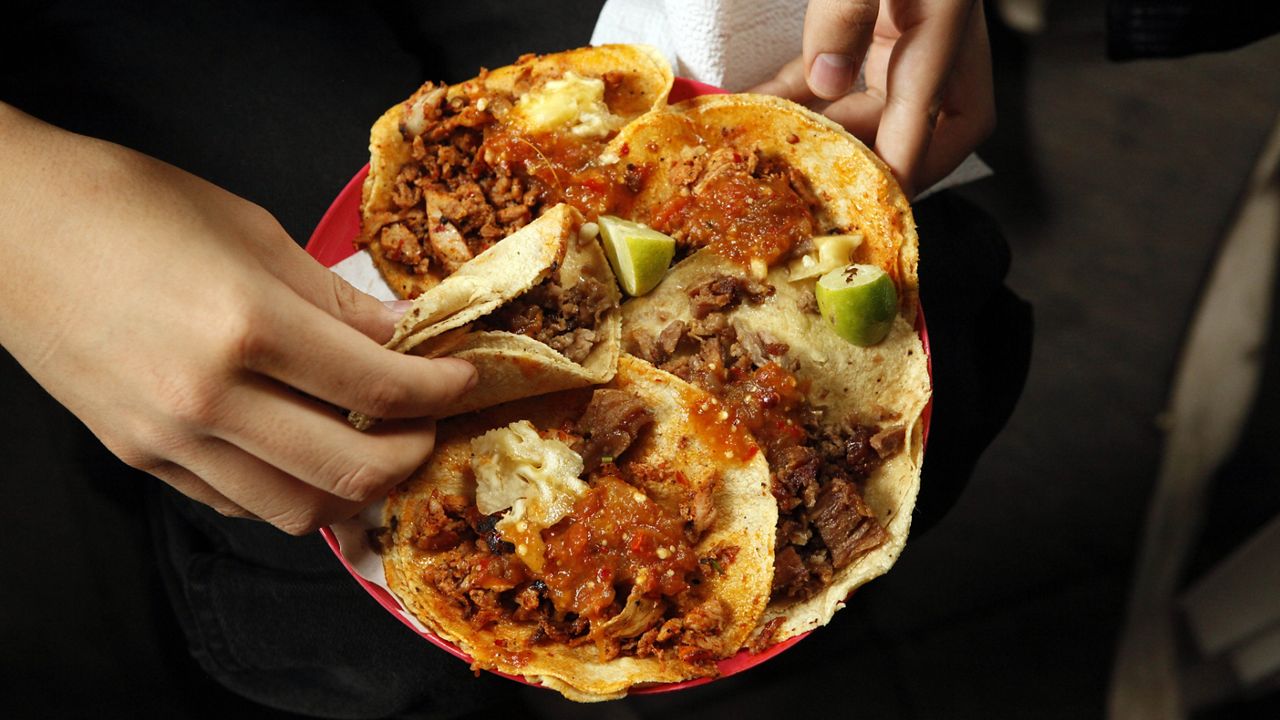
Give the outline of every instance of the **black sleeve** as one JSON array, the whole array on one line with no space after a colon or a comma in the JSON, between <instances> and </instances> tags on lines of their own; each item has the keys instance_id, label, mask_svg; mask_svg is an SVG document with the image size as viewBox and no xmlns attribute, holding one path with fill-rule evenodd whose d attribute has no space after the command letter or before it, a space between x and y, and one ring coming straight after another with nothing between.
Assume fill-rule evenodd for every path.
<instances>
[{"instance_id":1,"label":"black sleeve","mask_svg":"<svg viewBox=\"0 0 1280 720\"><path fill-rule=\"evenodd\" d=\"M1107 12L1107 56L1113 60L1179 57L1200 53L1235 49L1280 32L1280 4L1272 1L1259 2L1255 0L1109 0Z\"/></svg>"}]
</instances>

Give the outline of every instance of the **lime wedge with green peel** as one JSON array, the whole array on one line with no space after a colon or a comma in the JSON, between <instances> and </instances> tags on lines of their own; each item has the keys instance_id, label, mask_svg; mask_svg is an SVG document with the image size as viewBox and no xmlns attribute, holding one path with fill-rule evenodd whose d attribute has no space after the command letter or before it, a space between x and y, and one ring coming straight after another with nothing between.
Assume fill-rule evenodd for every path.
<instances>
[{"instance_id":1,"label":"lime wedge with green peel","mask_svg":"<svg viewBox=\"0 0 1280 720\"><path fill-rule=\"evenodd\" d=\"M675 239L642 224L607 215L598 218L605 252L617 278L627 295L640 296L650 291L662 280L675 254Z\"/></svg>"},{"instance_id":2,"label":"lime wedge with green peel","mask_svg":"<svg viewBox=\"0 0 1280 720\"><path fill-rule=\"evenodd\" d=\"M883 340L889 332L897 312L897 291L892 279L879 267L872 265L854 264L825 273L816 283L815 294L820 315L841 338L860 346L873 345Z\"/></svg>"}]
</instances>

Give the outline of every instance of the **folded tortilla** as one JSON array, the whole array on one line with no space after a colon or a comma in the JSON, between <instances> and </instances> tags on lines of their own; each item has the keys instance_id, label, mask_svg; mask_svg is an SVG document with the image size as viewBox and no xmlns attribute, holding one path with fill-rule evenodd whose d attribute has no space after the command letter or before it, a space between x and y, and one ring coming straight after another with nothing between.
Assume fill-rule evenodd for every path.
<instances>
[{"instance_id":1,"label":"folded tortilla","mask_svg":"<svg viewBox=\"0 0 1280 720\"><path fill-rule=\"evenodd\" d=\"M529 678L580 702L618 698L637 685L678 681L716 673L715 660L736 653L755 626L768 599L776 506L769 492L768 471L761 454L725 461L723 446L730 429L717 419L712 399L702 391L633 357L622 355L616 376L603 392L622 391L651 414L652 420L617 457L596 458L600 469L583 471L586 452L570 451L574 432L581 433L585 407L597 402L591 390L570 391L508 404L441 423L435 452L424 467L390 496L385 512L384 566L390 588L426 626L473 657L476 666ZM637 591L646 581L614 578L591 564L612 545L594 533L606 528L660 572L676 548L646 548L643 533L629 531L630 510L614 525L591 525L585 515L595 506L579 503L547 519L547 506L574 501L588 491L580 476L597 489L611 476L626 480L626 507L654 506L697 534L689 546L699 567L682 597ZM556 539L589 527L585 549L578 554L588 587L599 581L611 585L616 599L602 617L567 614L550 603L555 583L546 573L565 573L552 549ZM545 552L535 563L514 527L546 540ZM571 627L576 639L558 638L539 629L541 621ZM477 538L475 528L492 528L495 534ZM496 477L504 486L499 494L491 483ZM523 608L527 616L516 620L514 608ZM499 473L484 470L496 461Z\"/></svg>"},{"instance_id":2,"label":"folded tortilla","mask_svg":"<svg viewBox=\"0 0 1280 720\"><path fill-rule=\"evenodd\" d=\"M452 86L427 83L405 101L389 108L371 128L370 169L362 189L360 244L369 250L376 266L399 297L412 298L431 288L469 258L563 199L557 195L562 176L589 162L626 122L664 104L674 78L666 60L656 49L641 45L604 45L540 56L528 55L514 63ZM549 182L531 181L529 164L547 164L559 162Z\"/></svg>"},{"instance_id":3,"label":"folded tortilla","mask_svg":"<svg viewBox=\"0 0 1280 720\"><path fill-rule=\"evenodd\" d=\"M712 330L694 330L694 326L723 326L736 337L729 359L741 358L738 374L772 363L797 379L806 404L794 416L816 418L818 432L844 439L860 425L882 431L884 458L860 487L861 497L886 535L876 547L834 571L829 582L805 599L776 597L761 620L761 644L780 641L826 623L855 588L890 569L905 543L919 486L923 449L921 417L931 393L926 356L916 329L918 240L908 203L886 166L866 147L830 120L786 101L766 96L721 95L699 97L637 120L614 141L630 146L629 162L650 163L649 184L639 193L630 218L659 225L664 210L691 193L682 185L680 162L727 148L739 158L754 154L764 162L780 162L797 171L815 220L815 234L848 237L848 256L838 263L874 263L889 272L899 290L900 312L887 339L876 345L862 348L842 340L819 316L812 292L818 276L803 271L817 262L818 246L801 244L769 268L734 262L711 246L697 251L676 265L653 292L623 305L623 351L666 361L665 367L687 368ZM689 293L717 276L729 283L753 283L752 295L724 311L725 323L710 323ZM777 491L785 467L774 457L771 469ZM812 519L800 539L820 536ZM810 519L820 514L819 502L801 512ZM822 546L809 539L805 552L823 552ZM820 474L818 488L828 485Z\"/></svg>"},{"instance_id":4,"label":"folded tortilla","mask_svg":"<svg viewBox=\"0 0 1280 720\"><path fill-rule=\"evenodd\" d=\"M429 356L449 355L472 362L480 376L476 386L440 411L438 417L450 416L520 398L605 382L614 376L620 345L620 292L598 240L596 225L583 222L580 213L563 203L469 261L443 281L415 299L386 344L389 349ZM537 333L501 329L512 321L501 316L505 307L522 302L529 308L528 293L541 291L539 302L549 303L580 290L599 306L592 326L572 330L567 337L589 345L589 351L576 360L533 336ZM351 421L357 428L366 429L372 420L362 414L352 412ZM540 317L553 315L556 309L550 304L532 311ZM582 355L584 346L579 345L573 355Z\"/></svg>"}]
</instances>

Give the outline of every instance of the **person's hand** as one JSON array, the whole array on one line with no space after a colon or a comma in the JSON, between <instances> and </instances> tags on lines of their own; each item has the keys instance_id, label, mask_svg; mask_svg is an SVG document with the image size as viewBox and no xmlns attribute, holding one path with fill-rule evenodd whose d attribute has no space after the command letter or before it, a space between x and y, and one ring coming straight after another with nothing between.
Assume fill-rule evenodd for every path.
<instances>
[{"instance_id":1,"label":"person's hand","mask_svg":"<svg viewBox=\"0 0 1280 720\"><path fill-rule=\"evenodd\" d=\"M956 168L994 128L995 114L990 54L981 1L965 0L810 0L805 18L802 55L783 67L776 77L752 89L756 92L775 94L815 108L873 147L889 166L909 196L932 185ZM851 92L865 56L866 91Z\"/></svg>"},{"instance_id":2,"label":"person's hand","mask_svg":"<svg viewBox=\"0 0 1280 720\"><path fill-rule=\"evenodd\" d=\"M433 410L474 384L475 369L461 360L413 358L381 348L397 318L382 303L356 290L308 257L265 210L184 172L124 148L57 130L0 103L0 135L5 161L0 170L0 254L5 276L0 285L0 341L36 380L83 421L115 455L228 516L254 516L296 535L350 515L414 471L430 453L434 440ZM351 428L339 407L389 419L367 434Z\"/></svg>"}]
</instances>

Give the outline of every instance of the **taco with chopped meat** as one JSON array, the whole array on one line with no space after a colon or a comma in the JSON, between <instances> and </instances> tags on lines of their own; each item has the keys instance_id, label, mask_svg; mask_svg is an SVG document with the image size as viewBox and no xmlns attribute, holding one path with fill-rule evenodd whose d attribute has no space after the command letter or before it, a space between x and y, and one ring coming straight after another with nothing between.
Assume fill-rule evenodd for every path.
<instances>
[{"instance_id":1,"label":"taco with chopped meat","mask_svg":"<svg viewBox=\"0 0 1280 720\"><path fill-rule=\"evenodd\" d=\"M578 211L562 203L467 262L433 288L416 298L398 323L387 348L428 356L448 355L470 361L480 374L477 386L439 411L440 418L524 397L605 382L614 375L620 346L620 292L597 238L597 225L584 222ZM362 430L368 427L372 419L354 412L350 421Z\"/></svg>"},{"instance_id":2,"label":"taco with chopped meat","mask_svg":"<svg viewBox=\"0 0 1280 720\"><path fill-rule=\"evenodd\" d=\"M405 299L418 296L505 236L526 225L545 210L564 200L582 209L603 206L621 185L592 163L600 151L629 120L665 103L672 81L671 68L659 52L646 46L609 45L525 58L454 86L427 82L410 97L387 111L371 128L370 167L362 192L360 245L369 249L375 264L396 294Z\"/></svg>"},{"instance_id":3,"label":"taco with chopped meat","mask_svg":"<svg viewBox=\"0 0 1280 720\"><path fill-rule=\"evenodd\" d=\"M626 161L645 168L646 182L631 199L627 217L674 237L681 259L652 292L623 305L623 349L710 392L726 404L731 422L750 432L765 451L778 510L772 598L752 646L763 647L826 623L854 588L888 570L904 546L919 485L923 447L922 416L931 394L926 355L914 326L917 315L917 240L909 204L885 165L872 152L830 120L778 98L742 94L699 97L637 120L616 139L614 148L628 147ZM889 305L884 338L862 347L843 339L819 311L814 288L820 276L849 266L878 268L892 280L898 306Z\"/></svg>"},{"instance_id":4,"label":"taco with chopped meat","mask_svg":"<svg viewBox=\"0 0 1280 720\"><path fill-rule=\"evenodd\" d=\"M717 660L735 654L756 626L769 597L776 505L770 493L767 467L753 440L727 422L723 405L709 394L638 359L623 354L610 384L524 400L441 422L435 453L424 467L392 493L384 509L383 560L389 587L424 625L472 656L476 666L527 677L581 702L617 698L639 685L715 675Z\"/></svg>"}]
</instances>

